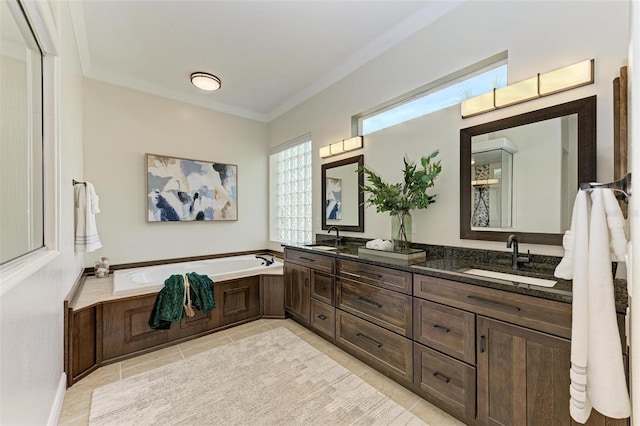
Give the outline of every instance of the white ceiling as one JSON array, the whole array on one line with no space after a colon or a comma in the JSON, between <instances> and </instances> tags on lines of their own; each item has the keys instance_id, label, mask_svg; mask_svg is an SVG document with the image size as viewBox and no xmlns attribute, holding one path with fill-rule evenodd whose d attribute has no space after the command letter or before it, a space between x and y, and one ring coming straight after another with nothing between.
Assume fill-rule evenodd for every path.
<instances>
[{"instance_id":1,"label":"white ceiling","mask_svg":"<svg viewBox=\"0 0 640 426\"><path fill-rule=\"evenodd\" d=\"M415 32L421 29L460 4L462 0L432 1L237 1L133 0L127 1L105 0L85 0L69 2L84 74L89 77L252 119L267 122L329 86ZM210 72L222 79L222 88L216 92L203 92L189 84L189 75L196 71Z\"/></svg>"}]
</instances>

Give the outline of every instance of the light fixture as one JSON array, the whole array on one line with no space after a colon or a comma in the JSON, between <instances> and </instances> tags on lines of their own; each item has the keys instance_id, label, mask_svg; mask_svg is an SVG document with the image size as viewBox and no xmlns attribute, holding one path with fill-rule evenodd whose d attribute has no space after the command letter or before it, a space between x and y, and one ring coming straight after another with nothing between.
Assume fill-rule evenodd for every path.
<instances>
[{"instance_id":1,"label":"light fixture","mask_svg":"<svg viewBox=\"0 0 640 426\"><path fill-rule=\"evenodd\" d=\"M334 143L320 148L319 153L320 157L324 158L361 148L363 147L363 136L355 136L355 137Z\"/></svg>"},{"instance_id":2,"label":"light fixture","mask_svg":"<svg viewBox=\"0 0 640 426\"><path fill-rule=\"evenodd\" d=\"M492 91L466 100L461 103L461 116L465 118L541 97L568 90L578 87L594 83L594 59L591 59L543 74L538 74L534 77Z\"/></svg>"},{"instance_id":3,"label":"light fixture","mask_svg":"<svg viewBox=\"0 0 640 426\"><path fill-rule=\"evenodd\" d=\"M195 72L191 74L190 78L193 85L202 90L209 91L214 91L220 89L221 86L221 82L219 78L211 74L203 72Z\"/></svg>"}]
</instances>

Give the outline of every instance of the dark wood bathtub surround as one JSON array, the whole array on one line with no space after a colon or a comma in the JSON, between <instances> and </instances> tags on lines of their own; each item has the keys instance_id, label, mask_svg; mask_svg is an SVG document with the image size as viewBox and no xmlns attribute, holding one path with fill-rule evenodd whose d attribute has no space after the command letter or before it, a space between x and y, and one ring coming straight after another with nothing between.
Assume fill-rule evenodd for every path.
<instances>
[{"instance_id":1,"label":"dark wood bathtub surround","mask_svg":"<svg viewBox=\"0 0 640 426\"><path fill-rule=\"evenodd\" d=\"M174 323L169 330L152 330L148 324L157 293L149 293L96 302L90 305L74 308L85 280L93 274L93 268L86 268L76 281L64 301L64 364L68 387L85 377L101 366L117 362L261 318L284 318L284 290L282 276L274 275L261 275L218 282L213 289L217 307L206 315L199 312L192 318L183 318L180 323ZM252 254L259 254L282 258L282 253L270 250L251 251L116 265L111 270L124 269Z\"/></svg>"}]
</instances>

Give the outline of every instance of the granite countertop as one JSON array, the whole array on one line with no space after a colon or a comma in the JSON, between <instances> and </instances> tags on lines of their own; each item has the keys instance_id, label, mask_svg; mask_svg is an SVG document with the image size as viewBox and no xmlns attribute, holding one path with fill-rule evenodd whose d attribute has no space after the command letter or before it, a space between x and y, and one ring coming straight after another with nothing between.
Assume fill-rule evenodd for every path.
<instances>
[{"instance_id":1,"label":"granite countertop","mask_svg":"<svg viewBox=\"0 0 640 426\"><path fill-rule=\"evenodd\" d=\"M553 272L560 259L559 257L531 254L532 261L518 270L511 269L511 252L506 252L439 246L413 244L412 247L426 250L426 260L410 262L377 256L358 254L358 246L364 246L367 240L355 238L342 239L343 241L337 250L318 250L304 244L292 245L285 244L284 247L306 250L340 259L355 260L374 265L396 269L486 287L567 303L572 303L572 281L555 278ZM499 272L558 281L550 288L492 278L488 278L467 274L462 271L475 268ZM614 288L617 313L625 313L628 304L626 279L614 279ZM316 244L333 245L335 238L317 234Z\"/></svg>"}]
</instances>

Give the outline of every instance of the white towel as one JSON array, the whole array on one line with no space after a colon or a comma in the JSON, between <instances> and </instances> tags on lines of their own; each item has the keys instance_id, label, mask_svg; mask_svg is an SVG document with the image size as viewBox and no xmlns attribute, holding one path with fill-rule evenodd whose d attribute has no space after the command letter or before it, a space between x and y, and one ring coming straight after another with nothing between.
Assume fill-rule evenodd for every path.
<instances>
[{"instance_id":1,"label":"white towel","mask_svg":"<svg viewBox=\"0 0 640 426\"><path fill-rule=\"evenodd\" d=\"M366 248L374 249L379 250L392 250L393 248L393 244L391 241L379 239L375 239L375 240L368 241L365 245Z\"/></svg>"},{"instance_id":2,"label":"white towel","mask_svg":"<svg viewBox=\"0 0 640 426\"><path fill-rule=\"evenodd\" d=\"M99 204L99 197L96 193L93 184L92 184L88 182L86 184L86 191L88 191L90 200L91 209L91 213L95 214L100 213Z\"/></svg>"},{"instance_id":3,"label":"white towel","mask_svg":"<svg viewBox=\"0 0 640 426\"><path fill-rule=\"evenodd\" d=\"M624 261L626 252L627 239L625 231L626 227L626 223L613 192L605 190L602 193L604 197L607 224L610 232L612 261ZM579 191L574 204L571 223L571 228L564 233L563 240L564 256L556 267L554 274L555 277L567 280L573 279L573 265L574 253L573 253L576 216L576 205L580 191Z\"/></svg>"},{"instance_id":4,"label":"white towel","mask_svg":"<svg viewBox=\"0 0 640 426\"><path fill-rule=\"evenodd\" d=\"M616 318L610 250L612 238L625 239L624 247L626 252L626 238L618 220L618 204L605 201L612 193L607 189L593 189L591 193L592 205L590 209L586 191L579 191L574 208L577 208L574 239L573 288L573 318L572 325L570 409L571 415L577 422L584 423L588 420L592 407L608 417L617 418L627 418L630 414L630 403L626 385L621 350L621 346ZM614 247L622 245L618 242L614 242Z\"/></svg>"},{"instance_id":5,"label":"white towel","mask_svg":"<svg viewBox=\"0 0 640 426\"><path fill-rule=\"evenodd\" d=\"M566 231L563 237L563 241L564 255L560 262L557 266L554 273L555 277L567 280L571 280L573 276L574 243L574 237L576 225L576 214L579 209L577 206L581 191L579 191L574 202L570 229Z\"/></svg>"},{"instance_id":6,"label":"white towel","mask_svg":"<svg viewBox=\"0 0 640 426\"><path fill-rule=\"evenodd\" d=\"M95 213L99 212L98 203L98 197L95 192L93 185L87 182L86 186L82 184L75 185L75 218L76 222L75 237L75 248L77 252L92 252L102 247L97 230L95 219Z\"/></svg>"}]
</instances>

